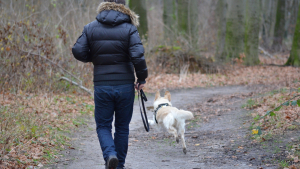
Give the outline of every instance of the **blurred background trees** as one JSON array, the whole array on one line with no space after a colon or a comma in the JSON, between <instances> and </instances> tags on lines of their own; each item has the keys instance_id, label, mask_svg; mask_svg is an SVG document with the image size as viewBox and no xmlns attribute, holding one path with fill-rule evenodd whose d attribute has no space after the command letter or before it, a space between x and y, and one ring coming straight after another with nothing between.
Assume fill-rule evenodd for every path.
<instances>
[{"instance_id":1,"label":"blurred background trees","mask_svg":"<svg viewBox=\"0 0 300 169\"><path fill-rule=\"evenodd\" d=\"M217 72L230 65L242 64L247 65L256 65L261 64L261 58L278 58L288 65L299 66L299 49L300 45L299 34L300 24L298 11L299 7L299 0L127 0L127 5L140 16L141 25L138 29L146 50L146 56L150 73L182 73L182 71L209 73ZM38 88L42 90L66 90L70 87L69 83L58 81L62 77L66 77L85 86L92 87L92 79L93 65L78 62L72 57L71 48L82 31L84 25L95 20L97 7L101 1L97 0L69 0L65 1L55 0L46 1L42 0L0 0L0 6L1 10L0 19L0 90L27 91L34 91Z\"/></svg>"},{"instance_id":2,"label":"blurred background trees","mask_svg":"<svg viewBox=\"0 0 300 169\"><path fill-rule=\"evenodd\" d=\"M296 26L293 40L292 47L290 54L290 56L286 64L289 65L298 66L299 68L300 64L300 12L298 12L297 22ZM300 5L299 3L299 7L300 9Z\"/></svg>"}]
</instances>

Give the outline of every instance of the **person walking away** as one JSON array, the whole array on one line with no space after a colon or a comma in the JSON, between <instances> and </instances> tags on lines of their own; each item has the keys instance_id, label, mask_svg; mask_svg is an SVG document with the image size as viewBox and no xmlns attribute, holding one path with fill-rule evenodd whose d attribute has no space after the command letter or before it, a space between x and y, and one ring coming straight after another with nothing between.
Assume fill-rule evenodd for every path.
<instances>
[{"instance_id":1,"label":"person walking away","mask_svg":"<svg viewBox=\"0 0 300 169\"><path fill-rule=\"evenodd\" d=\"M139 23L138 17L135 13L125 6L125 0L104 0L99 6L97 10L98 14L96 20L84 26L83 32L76 42L72 49L72 53L77 60L84 62L92 62L94 66L94 91L95 113L96 130L106 165L106 169L120 169L124 168L125 160L128 148L129 124L131 120L133 111L133 106L135 94L134 89L140 90L144 87L148 73L147 67L144 56L144 49L137 30ZM113 116L115 116L115 128L114 139L112 136L112 128ZM136 86L134 85L135 79L134 71L137 78Z\"/></svg>"}]
</instances>

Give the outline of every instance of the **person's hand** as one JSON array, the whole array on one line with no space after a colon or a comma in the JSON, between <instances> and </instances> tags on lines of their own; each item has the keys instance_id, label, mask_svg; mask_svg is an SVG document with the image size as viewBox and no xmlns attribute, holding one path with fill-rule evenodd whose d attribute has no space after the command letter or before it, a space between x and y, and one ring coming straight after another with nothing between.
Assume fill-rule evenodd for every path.
<instances>
[{"instance_id":1,"label":"person's hand","mask_svg":"<svg viewBox=\"0 0 300 169\"><path fill-rule=\"evenodd\" d=\"M140 90L144 88L145 84L140 84L140 86L138 82L135 86L136 91L137 90ZM138 89L138 87L139 87L139 88Z\"/></svg>"}]
</instances>

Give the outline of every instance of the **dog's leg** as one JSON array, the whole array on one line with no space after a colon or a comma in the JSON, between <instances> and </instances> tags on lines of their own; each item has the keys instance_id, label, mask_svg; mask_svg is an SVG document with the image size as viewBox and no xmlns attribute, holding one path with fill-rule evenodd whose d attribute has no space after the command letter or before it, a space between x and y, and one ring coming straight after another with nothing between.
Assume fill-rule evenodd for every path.
<instances>
[{"instance_id":1,"label":"dog's leg","mask_svg":"<svg viewBox=\"0 0 300 169\"><path fill-rule=\"evenodd\" d=\"M185 136L184 135L185 129L183 128L184 129L181 128L179 132L180 132L182 143L184 155L185 154L187 153L185 141Z\"/></svg>"},{"instance_id":2,"label":"dog's leg","mask_svg":"<svg viewBox=\"0 0 300 169\"><path fill-rule=\"evenodd\" d=\"M155 125L156 124L155 120L155 116L153 114L153 120L148 120L148 123L151 125Z\"/></svg>"},{"instance_id":3,"label":"dog's leg","mask_svg":"<svg viewBox=\"0 0 300 169\"><path fill-rule=\"evenodd\" d=\"M168 130L169 133L173 134L175 138L177 143L179 142L178 133L177 135L177 130L172 126L170 126Z\"/></svg>"},{"instance_id":4,"label":"dog's leg","mask_svg":"<svg viewBox=\"0 0 300 169\"><path fill-rule=\"evenodd\" d=\"M156 124L155 121L151 120L148 120L148 122L151 126Z\"/></svg>"}]
</instances>

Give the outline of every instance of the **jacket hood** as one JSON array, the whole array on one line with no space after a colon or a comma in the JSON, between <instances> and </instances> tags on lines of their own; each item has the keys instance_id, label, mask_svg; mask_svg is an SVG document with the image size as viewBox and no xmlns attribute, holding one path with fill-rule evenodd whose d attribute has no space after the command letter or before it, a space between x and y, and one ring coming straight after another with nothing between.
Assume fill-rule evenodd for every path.
<instances>
[{"instance_id":1,"label":"jacket hood","mask_svg":"<svg viewBox=\"0 0 300 169\"><path fill-rule=\"evenodd\" d=\"M98 14L97 19L97 20L104 23L113 25L117 25L124 22L131 22L134 26L138 27L139 25L139 16L132 11L128 8L121 4L117 4L113 2L101 2L97 9Z\"/></svg>"}]
</instances>

